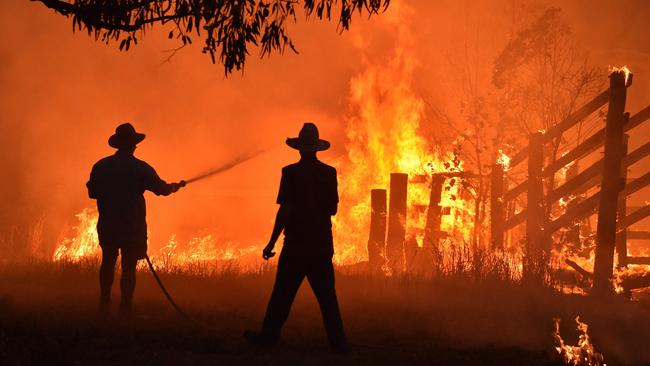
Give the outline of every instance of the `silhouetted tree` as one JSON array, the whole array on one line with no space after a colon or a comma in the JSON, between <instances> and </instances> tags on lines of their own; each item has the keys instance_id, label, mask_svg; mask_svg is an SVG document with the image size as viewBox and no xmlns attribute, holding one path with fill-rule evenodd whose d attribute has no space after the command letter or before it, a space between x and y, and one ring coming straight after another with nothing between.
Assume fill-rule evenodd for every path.
<instances>
[{"instance_id":1,"label":"silhouetted tree","mask_svg":"<svg viewBox=\"0 0 650 366\"><path fill-rule=\"evenodd\" d=\"M602 90L605 70L600 70L589 62L588 54L580 49L570 27L562 17L561 9L550 8L545 11L529 26L517 32L496 58L492 80L495 87L501 91L500 117L517 130L514 134L525 137L538 130L549 130ZM553 141L549 154L552 161L556 158L560 147L579 144L583 131L579 130L577 137L563 135ZM517 141L512 141L512 145L517 145Z\"/></svg>"},{"instance_id":2,"label":"silhouetted tree","mask_svg":"<svg viewBox=\"0 0 650 366\"><path fill-rule=\"evenodd\" d=\"M181 43L180 48L192 43L191 33L204 39L203 53L209 54L214 64L217 59L224 65L226 74L242 69L250 46L260 46L262 57L276 51L283 52L287 46L296 51L287 30L287 21L296 20L296 10L301 4L307 17L314 16L320 19L331 19L333 13L339 12L339 30L343 31L348 29L354 13L373 15L385 10L391 0L201 0L30 0L40 2L64 16L72 18L73 30L85 30L96 39L106 43L119 42L120 50L126 50L156 24L163 25L170 23L175 27L169 32L169 38L177 38Z\"/></svg>"},{"instance_id":3,"label":"silhouetted tree","mask_svg":"<svg viewBox=\"0 0 650 366\"><path fill-rule=\"evenodd\" d=\"M595 66L590 62L588 53L581 47L559 8L548 8L537 16L530 24L515 33L495 60L492 78L493 85L501 93L495 93L498 98L495 103L498 116L511 140L506 139L505 143L518 148L528 143L528 136L539 130L549 130L564 120L585 103L604 90L606 77L604 70ZM599 113L595 113L577 124L576 128L566 131L545 145L544 158L547 164L555 162L563 153L577 146L588 136L603 125L604 107ZM549 192L565 181L569 170L568 166L544 179L545 191ZM568 206L547 201L546 212L548 217L556 217L562 214ZM555 247L559 248L566 245L564 229L553 234L552 242ZM583 245L591 245L587 240L583 243L575 243L575 251L584 251ZM518 180L523 180L528 173L524 170L520 170Z\"/></svg>"},{"instance_id":4,"label":"silhouetted tree","mask_svg":"<svg viewBox=\"0 0 650 366\"><path fill-rule=\"evenodd\" d=\"M458 32L455 46L449 59L449 66L460 101L459 113L447 112L447 106L428 105L429 111L444 128L442 135L449 141L454 141L454 147L465 164L464 169L478 172L478 178L468 182L476 201L474 241L480 244L488 231L484 226L488 217L489 181L485 178L500 155L499 149L509 155L526 145L530 134L538 130L548 130L563 120L583 104L603 90L604 73L590 63L587 53L580 47L569 25L558 8L532 8L513 3L513 21L511 32L502 49L492 56L492 50L480 47L487 41L478 23L468 22L464 31ZM581 142L599 122L592 119L578 124L577 129L554 140L547 147L546 158L551 162L560 156L561 151L572 147ZM510 184L517 184L527 177L524 164L507 174ZM554 176L546 180L549 189L555 186ZM464 9L469 15L473 10L471 4ZM492 65L484 60L493 57L494 61Z\"/></svg>"}]
</instances>

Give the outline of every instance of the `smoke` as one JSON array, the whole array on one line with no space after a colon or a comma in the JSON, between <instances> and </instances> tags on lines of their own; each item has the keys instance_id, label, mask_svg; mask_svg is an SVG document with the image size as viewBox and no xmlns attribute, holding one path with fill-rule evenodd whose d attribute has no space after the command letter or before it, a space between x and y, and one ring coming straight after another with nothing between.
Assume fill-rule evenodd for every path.
<instances>
[{"instance_id":1,"label":"smoke","mask_svg":"<svg viewBox=\"0 0 650 366\"><path fill-rule=\"evenodd\" d=\"M296 135L304 120L314 120L334 148L322 155L323 161L338 163L347 155L346 117L350 116L349 93L351 80L369 67L364 60L387 61L404 42L388 24L400 2L391 5L385 20L355 18L350 32L339 34L334 23L301 20L291 29L300 54L287 53L260 60L253 53L244 72L225 79L220 66L215 66L194 46L182 50L169 61L164 50L174 46L162 30L152 32L128 53L97 42L84 34L72 34L69 22L38 4L25 1L4 1L0 3L0 165L5 180L0 190L0 246L6 246L13 232L29 232L43 221L43 251L50 251L75 222L75 214L95 204L87 198L84 185L93 162L113 152L105 143L117 125L128 120L148 136L135 153L155 167L163 179L174 181L211 168L215 161L227 161L262 146L271 146L271 151L214 178L167 198L147 196L152 246L157 247L175 233L181 240L207 229L220 232L224 236L250 245L265 240L271 228L281 167L296 160L298 155L283 145L286 137ZM650 5L639 0L614 4L604 0L594 2L526 1L457 2L401 1L412 9L409 46L419 63L413 66L413 91L427 103L455 114L459 108L459 73L449 66L462 54L480 64L474 76L477 87L488 85L493 61L525 9L561 6L580 44L592 54L591 63L602 66L627 64L635 74L635 84L630 93L629 111L634 112L650 102L650 70L646 55L650 52L645 22L650 16ZM431 137L441 128L433 117L422 122Z\"/></svg>"}]
</instances>

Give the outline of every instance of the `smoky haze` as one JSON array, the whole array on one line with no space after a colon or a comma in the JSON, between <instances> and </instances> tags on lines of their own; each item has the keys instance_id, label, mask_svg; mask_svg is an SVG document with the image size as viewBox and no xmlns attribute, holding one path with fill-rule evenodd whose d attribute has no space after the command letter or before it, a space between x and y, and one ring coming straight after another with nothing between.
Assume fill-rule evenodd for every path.
<instances>
[{"instance_id":1,"label":"smoky haze","mask_svg":"<svg viewBox=\"0 0 650 366\"><path fill-rule=\"evenodd\" d=\"M259 60L255 51L250 55L245 71L225 78L221 65L213 65L200 51L199 39L167 60L177 43L167 39L165 30L152 31L128 52L119 52L116 45L107 46L83 34L72 34L70 21L35 3L27 1L3 1L0 5L0 166L4 179L0 193L0 245L9 245L12 232L30 230L40 220L43 224L42 252L48 253L75 222L75 214L95 203L87 198L85 186L91 166L97 160L113 152L106 142L118 124L128 121L148 136L135 153L156 168L161 177L169 181L183 180L223 164L239 156L267 148L267 152L219 176L201 181L168 198L147 197L152 243L163 242L173 233L185 238L205 230L218 231L223 238L249 244L262 244L270 234L281 167L296 160L298 155L283 144L286 137L296 135L304 121L314 121L334 148L322 155L323 160L338 164L345 160L345 123L356 111L348 106L350 81L370 64L384 63L398 43L393 27L379 16L368 19L354 18L351 31L339 35L335 23L300 20L290 28L300 54L288 53ZM474 2L413 0L405 1L413 10L410 22L414 52L419 62L413 88L427 102L457 113L459 97L454 60L465 54L480 65L475 72L479 85L486 87L490 82L493 60L508 40L516 23L525 17L519 12L561 6L565 20L571 26L580 48L589 53L590 62L606 70L608 65L628 65L637 77L629 95L628 109L632 114L650 103L650 45L646 23L650 17L650 3L643 1L520 1L502 0ZM439 127L434 118L428 118L422 132L434 137ZM632 146L644 142L632 137ZM647 127L638 136L647 135Z\"/></svg>"}]
</instances>

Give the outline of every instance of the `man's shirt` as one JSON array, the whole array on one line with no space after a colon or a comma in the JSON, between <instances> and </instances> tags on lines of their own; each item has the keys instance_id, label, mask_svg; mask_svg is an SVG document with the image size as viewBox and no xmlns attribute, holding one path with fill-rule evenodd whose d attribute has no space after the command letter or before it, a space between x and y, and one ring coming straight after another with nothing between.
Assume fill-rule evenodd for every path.
<instances>
[{"instance_id":1,"label":"man's shirt","mask_svg":"<svg viewBox=\"0 0 650 366\"><path fill-rule=\"evenodd\" d=\"M333 246L331 216L336 214L338 202L337 181L336 169L315 159L302 159L297 163L289 165L283 168L277 203L288 208L286 224L284 230L285 238L283 250L304 254L318 254L333 255Z\"/></svg>"},{"instance_id":2,"label":"man's shirt","mask_svg":"<svg viewBox=\"0 0 650 366\"><path fill-rule=\"evenodd\" d=\"M100 244L114 246L133 246L146 249L147 236L146 209L144 194L145 190L151 191L157 195L168 195L172 193L173 187L161 179L153 168L145 162L136 158L132 154L119 151L115 154L102 159L93 166L87 186L89 197L97 200L99 215L97 227Z\"/></svg>"}]
</instances>

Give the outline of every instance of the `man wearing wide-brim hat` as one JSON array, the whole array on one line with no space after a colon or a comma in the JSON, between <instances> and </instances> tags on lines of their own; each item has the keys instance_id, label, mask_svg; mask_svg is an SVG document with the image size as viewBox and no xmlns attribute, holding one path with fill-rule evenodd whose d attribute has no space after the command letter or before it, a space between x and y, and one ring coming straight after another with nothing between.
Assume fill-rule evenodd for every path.
<instances>
[{"instance_id":1,"label":"man wearing wide-brim hat","mask_svg":"<svg viewBox=\"0 0 650 366\"><path fill-rule=\"evenodd\" d=\"M145 258L147 250L146 204L143 194L147 190L159 195L167 196L177 191L186 184L183 181L169 184L162 180L150 165L134 156L136 145L145 139L145 135L137 132L129 122L117 127L114 134L108 140L109 146L117 149L116 153L100 160L93 166L87 186L90 198L96 199L99 215L97 230L102 253L102 261L100 269L100 309L104 314L109 312L112 285L114 276L114 270L119 251L121 251L121 296L120 313L125 315L130 313L135 286L136 265L138 260Z\"/></svg>"},{"instance_id":2,"label":"man wearing wide-brim hat","mask_svg":"<svg viewBox=\"0 0 650 366\"><path fill-rule=\"evenodd\" d=\"M315 153L328 149L331 145L327 141L320 139L317 127L312 123L305 123L297 138L287 138L286 144L300 152L300 161L283 168L277 202L280 206L278 210L272 234L268 244L263 251L263 258L267 260L275 255L274 246L280 234L284 231L284 243L279 259L275 283L263 323L261 332L246 331L245 337L250 343L261 346L273 346L278 342L281 329L288 317L290 309L299 288L305 276L309 282L319 303L330 345L335 352L343 353L347 351L347 344L344 333L335 289L332 257L334 253L333 246L331 216L336 215L338 202L337 183L337 174L334 168L318 160Z\"/></svg>"}]
</instances>

